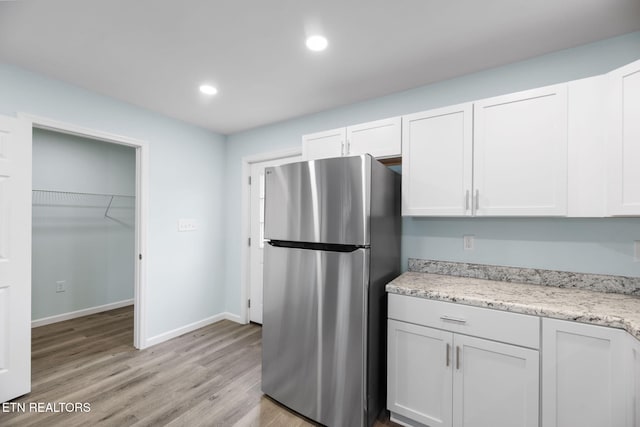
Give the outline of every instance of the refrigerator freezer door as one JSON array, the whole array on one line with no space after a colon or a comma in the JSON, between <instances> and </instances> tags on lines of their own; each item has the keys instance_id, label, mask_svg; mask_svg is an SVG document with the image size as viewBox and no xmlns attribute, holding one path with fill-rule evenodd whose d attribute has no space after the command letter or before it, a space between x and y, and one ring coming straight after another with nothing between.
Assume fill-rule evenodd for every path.
<instances>
[{"instance_id":1,"label":"refrigerator freezer door","mask_svg":"<svg viewBox=\"0 0 640 427\"><path fill-rule=\"evenodd\" d=\"M265 212L265 239L276 240L336 244L369 245L370 182L372 158L368 155L349 157L317 160L295 163L266 169Z\"/></svg>"},{"instance_id":2,"label":"refrigerator freezer door","mask_svg":"<svg viewBox=\"0 0 640 427\"><path fill-rule=\"evenodd\" d=\"M352 252L333 252L268 246L265 250L263 337L262 391L294 410L325 425L334 426L362 426L366 419L365 396L365 381L366 363L364 359L366 344L365 323L369 260L369 250L360 248Z\"/></svg>"}]
</instances>

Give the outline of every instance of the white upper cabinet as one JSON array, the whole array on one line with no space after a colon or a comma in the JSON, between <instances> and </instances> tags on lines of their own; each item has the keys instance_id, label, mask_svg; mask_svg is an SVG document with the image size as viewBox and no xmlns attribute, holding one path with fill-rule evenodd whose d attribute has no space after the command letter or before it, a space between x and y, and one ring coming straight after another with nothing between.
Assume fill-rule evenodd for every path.
<instances>
[{"instance_id":1,"label":"white upper cabinet","mask_svg":"<svg viewBox=\"0 0 640 427\"><path fill-rule=\"evenodd\" d=\"M302 136L303 154L303 158L307 160L344 156L344 147L346 139L346 129L344 128L335 129Z\"/></svg>"},{"instance_id":2,"label":"white upper cabinet","mask_svg":"<svg viewBox=\"0 0 640 427\"><path fill-rule=\"evenodd\" d=\"M346 127L346 141L347 139L346 155L356 155L368 153L377 158L388 158L399 157L401 154L401 116L380 120L352 126Z\"/></svg>"},{"instance_id":3,"label":"white upper cabinet","mask_svg":"<svg viewBox=\"0 0 640 427\"><path fill-rule=\"evenodd\" d=\"M605 134L606 96L607 80L605 76L596 76L567 83L568 97L568 217L606 217L606 189Z\"/></svg>"},{"instance_id":4,"label":"white upper cabinet","mask_svg":"<svg viewBox=\"0 0 640 427\"><path fill-rule=\"evenodd\" d=\"M477 216L497 216L501 215L516 216L563 216L567 214L567 99L566 84L540 88L474 102L474 211Z\"/></svg>"},{"instance_id":5,"label":"white upper cabinet","mask_svg":"<svg viewBox=\"0 0 640 427\"><path fill-rule=\"evenodd\" d=\"M566 85L556 85L410 115L403 117L403 215L432 216L565 216L567 212L567 96Z\"/></svg>"},{"instance_id":6,"label":"white upper cabinet","mask_svg":"<svg viewBox=\"0 0 640 427\"><path fill-rule=\"evenodd\" d=\"M379 120L362 124L320 132L303 136L303 155L306 160L320 159L324 158L357 155L368 153L377 158L392 158L401 156L401 117L394 117L387 119Z\"/></svg>"},{"instance_id":7,"label":"white upper cabinet","mask_svg":"<svg viewBox=\"0 0 640 427\"><path fill-rule=\"evenodd\" d=\"M607 136L607 150L609 154L607 171L608 181L608 215L640 215L640 60L608 73L610 101L608 105L610 113Z\"/></svg>"},{"instance_id":8,"label":"white upper cabinet","mask_svg":"<svg viewBox=\"0 0 640 427\"><path fill-rule=\"evenodd\" d=\"M471 215L472 169L472 103L442 108L414 114L403 117L403 148L402 215L408 215L460 216Z\"/></svg>"}]
</instances>

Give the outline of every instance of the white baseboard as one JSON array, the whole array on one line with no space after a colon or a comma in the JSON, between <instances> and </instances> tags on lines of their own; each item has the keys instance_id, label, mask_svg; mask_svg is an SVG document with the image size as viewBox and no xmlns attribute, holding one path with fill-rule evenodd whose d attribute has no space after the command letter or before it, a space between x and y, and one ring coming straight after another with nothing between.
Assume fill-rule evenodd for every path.
<instances>
[{"instance_id":1,"label":"white baseboard","mask_svg":"<svg viewBox=\"0 0 640 427\"><path fill-rule=\"evenodd\" d=\"M152 337L146 340L144 348L146 348L167 341L171 339L217 322L223 320L228 320L242 324L241 317L228 312L224 312L210 317L184 326Z\"/></svg>"},{"instance_id":2,"label":"white baseboard","mask_svg":"<svg viewBox=\"0 0 640 427\"><path fill-rule=\"evenodd\" d=\"M225 313L221 313L184 326L175 329L149 338L146 341L145 348L149 347L193 331L224 319L226 318Z\"/></svg>"},{"instance_id":3,"label":"white baseboard","mask_svg":"<svg viewBox=\"0 0 640 427\"><path fill-rule=\"evenodd\" d=\"M225 319L232 321L236 323L242 324L246 324L248 322L243 322L240 316L227 312L225 312L224 315L225 315Z\"/></svg>"},{"instance_id":4,"label":"white baseboard","mask_svg":"<svg viewBox=\"0 0 640 427\"><path fill-rule=\"evenodd\" d=\"M52 316L34 320L31 323L31 327L33 328L50 324L72 319L89 315L128 306L134 304L134 300L131 299L121 301L71 312Z\"/></svg>"}]
</instances>

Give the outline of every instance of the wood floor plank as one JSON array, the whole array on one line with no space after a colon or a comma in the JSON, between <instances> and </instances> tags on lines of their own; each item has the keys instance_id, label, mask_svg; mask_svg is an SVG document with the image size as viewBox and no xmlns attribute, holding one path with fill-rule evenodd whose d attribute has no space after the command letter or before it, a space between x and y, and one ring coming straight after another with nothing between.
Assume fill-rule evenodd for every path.
<instances>
[{"instance_id":1,"label":"wood floor plank","mask_svg":"<svg viewBox=\"0 0 640 427\"><path fill-rule=\"evenodd\" d=\"M243 325L224 320L141 351L133 349L133 310L131 306L32 329L32 392L13 401L26 404L37 403L87 402L91 404L91 412L55 413L0 413L0 425L4 427L167 426L307 427L316 425L263 395L261 391L261 327L253 324ZM378 422L375 427L396 426L386 419Z\"/></svg>"}]
</instances>

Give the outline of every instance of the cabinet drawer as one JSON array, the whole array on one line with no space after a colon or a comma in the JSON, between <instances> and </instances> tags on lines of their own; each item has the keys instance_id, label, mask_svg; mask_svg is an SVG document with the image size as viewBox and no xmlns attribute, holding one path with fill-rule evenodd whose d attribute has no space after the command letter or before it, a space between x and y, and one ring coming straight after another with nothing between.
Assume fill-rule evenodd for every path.
<instances>
[{"instance_id":1,"label":"cabinet drawer","mask_svg":"<svg viewBox=\"0 0 640 427\"><path fill-rule=\"evenodd\" d=\"M493 340L536 349L540 348L540 321L539 317L483 308L473 307L465 305L394 294L389 294L388 317L392 319Z\"/></svg>"}]
</instances>

